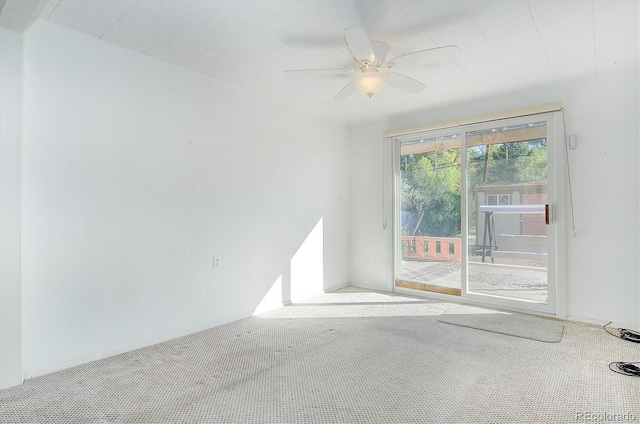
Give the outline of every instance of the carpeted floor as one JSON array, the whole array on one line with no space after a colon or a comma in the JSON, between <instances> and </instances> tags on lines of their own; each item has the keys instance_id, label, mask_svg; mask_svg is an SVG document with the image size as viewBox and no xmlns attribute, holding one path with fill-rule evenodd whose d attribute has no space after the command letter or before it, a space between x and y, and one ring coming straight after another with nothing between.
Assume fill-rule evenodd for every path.
<instances>
[{"instance_id":1,"label":"carpeted floor","mask_svg":"<svg viewBox=\"0 0 640 424\"><path fill-rule=\"evenodd\" d=\"M607 369L609 361L640 361L640 346L611 337L599 327L567 322L560 343L547 343L439 323L435 317L450 308L451 304L357 290L351 288L171 341L26 381L22 386L0 392L0 422L79 423L255 423L268 422L317 423L321 422L362 423L569 423L594 422L594 418L626 418L626 422L640 422L640 379L616 374Z\"/></svg>"}]
</instances>

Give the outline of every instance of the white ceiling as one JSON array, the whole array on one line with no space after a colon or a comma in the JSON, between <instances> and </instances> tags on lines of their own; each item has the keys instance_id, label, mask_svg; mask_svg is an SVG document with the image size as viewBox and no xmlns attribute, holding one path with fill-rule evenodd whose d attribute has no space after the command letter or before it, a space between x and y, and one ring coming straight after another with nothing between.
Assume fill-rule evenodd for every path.
<instances>
[{"instance_id":1,"label":"white ceiling","mask_svg":"<svg viewBox=\"0 0 640 424\"><path fill-rule=\"evenodd\" d=\"M166 61L226 83L307 111L332 121L350 125L422 109L494 96L500 93L530 89L600 72L610 67L638 66L638 1L588 0L555 1L405 0L382 1L312 0L50 0L39 17L149 56ZM332 98L348 81L347 77L321 77L310 79L287 79L282 72L288 69L348 67L353 63L343 41L344 27L363 27L373 39L388 42L393 56L424 49L453 44L461 49L457 58L440 64L398 71L426 83L427 89L419 94L408 94L389 86L371 99L360 93L337 103Z\"/></svg>"}]
</instances>

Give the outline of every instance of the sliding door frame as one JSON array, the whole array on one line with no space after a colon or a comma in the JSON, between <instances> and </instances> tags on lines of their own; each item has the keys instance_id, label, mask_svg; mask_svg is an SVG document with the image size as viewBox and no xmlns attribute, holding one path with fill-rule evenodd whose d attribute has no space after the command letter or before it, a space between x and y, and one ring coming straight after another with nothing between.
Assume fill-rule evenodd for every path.
<instances>
[{"instance_id":1,"label":"sliding door frame","mask_svg":"<svg viewBox=\"0 0 640 424\"><path fill-rule=\"evenodd\" d=\"M394 272L393 291L417 294L440 299L495 307L562 318L566 316L566 276L565 257L567 224L570 210L562 207L568 203L565 198L566 169L566 143L562 107L559 102L525 109L521 112L494 114L409 129L403 135L402 130L385 133L386 139L392 142L393 160L393 240ZM532 303L468 292L468 196L467 132L478 128L508 123L531 122L535 120L547 121L547 165L548 169L547 188L547 201L550 206L551 224L548 228L549 241L548 262L548 295L546 303ZM461 281L462 295L458 296L413 290L395 286L395 281L399 278L401 267L401 244L400 211L401 207L400 172L400 143L413 138L418 138L424 134L430 138L445 135L460 134L462 162L461 183L461 247L462 276Z\"/></svg>"}]
</instances>

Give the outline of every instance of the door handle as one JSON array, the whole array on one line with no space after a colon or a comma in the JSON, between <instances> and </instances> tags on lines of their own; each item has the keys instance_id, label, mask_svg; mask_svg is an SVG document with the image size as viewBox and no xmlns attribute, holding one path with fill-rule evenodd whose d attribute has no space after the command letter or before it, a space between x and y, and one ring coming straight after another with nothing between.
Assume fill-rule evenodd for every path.
<instances>
[{"instance_id":1,"label":"door handle","mask_svg":"<svg viewBox=\"0 0 640 424\"><path fill-rule=\"evenodd\" d=\"M545 224L548 225L550 224L550 206L549 204L545 204Z\"/></svg>"}]
</instances>

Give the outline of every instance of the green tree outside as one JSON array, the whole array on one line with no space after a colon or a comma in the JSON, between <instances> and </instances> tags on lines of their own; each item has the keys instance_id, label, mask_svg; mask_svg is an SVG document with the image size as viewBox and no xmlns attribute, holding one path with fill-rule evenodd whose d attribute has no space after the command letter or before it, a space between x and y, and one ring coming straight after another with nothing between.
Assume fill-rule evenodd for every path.
<instances>
[{"instance_id":1,"label":"green tree outside","mask_svg":"<svg viewBox=\"0 0 640 424\"><path fill-rule=\"evenodd\" d=\"M442 237L461 237L461 158L459 149L443 149L402 156L400 166L401 173L402 235ZM470 192L469 204L470 210L469 230L471 234L475 234L475 185L482 183L510 183L543 180L547 178L547 138L533 140L475 146L468 148L468 173Z\"/></svg>"}]
</instances>

